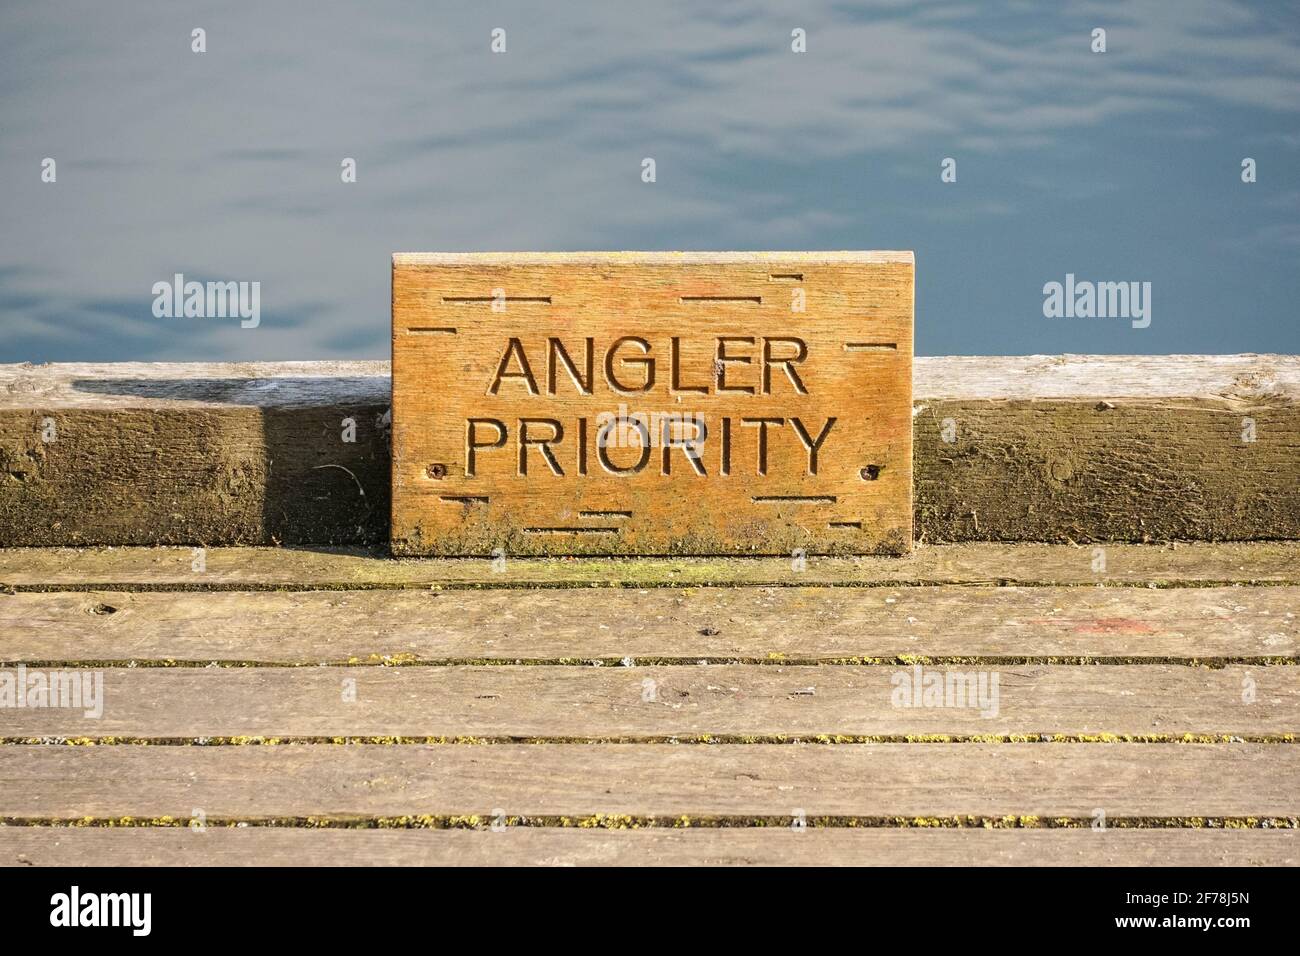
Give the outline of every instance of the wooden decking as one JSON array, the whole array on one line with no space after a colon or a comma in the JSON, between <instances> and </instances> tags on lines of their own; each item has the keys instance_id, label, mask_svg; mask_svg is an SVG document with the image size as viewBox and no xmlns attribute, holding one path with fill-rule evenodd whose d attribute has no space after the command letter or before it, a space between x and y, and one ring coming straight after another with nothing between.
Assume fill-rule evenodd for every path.
<instances>
[{"instance_id":1,"label":"wooden decking","mask_svg":"<svg viewBox=\"0 0 1300 956\"><path fill-rule=\"evenodd\" d=\"M643 558L398 560L364 549L388 538L389 374L385 363L24 366L0 367L0 680L68 670L103 682L103 716L68 707L0 707L0 863L469 863L1298 864L1300 848L1300 356L918 358L913 400L916 552L905 558ZM900 688L952 673L998 696L907 707Z\"/></svg>"},{"instance_id":2,"label":"wooden decking","mask_svg":"<svg viewBox=\"0 0 1300 956\"><path fill-rule=\"evenodd\" d=\"M237 548L2 549L0 554L0 669L103 673L103 717L67 708L0 708L0 863L466 863L1297 864L1300 847L1300 542L1164 545L925 544L907 559L764 559L510 560L502 571L487 560L401 560L356 550ZM996 706L899 707L895 688L916 669L998 677Z\"/></svg>"}]
</instances>

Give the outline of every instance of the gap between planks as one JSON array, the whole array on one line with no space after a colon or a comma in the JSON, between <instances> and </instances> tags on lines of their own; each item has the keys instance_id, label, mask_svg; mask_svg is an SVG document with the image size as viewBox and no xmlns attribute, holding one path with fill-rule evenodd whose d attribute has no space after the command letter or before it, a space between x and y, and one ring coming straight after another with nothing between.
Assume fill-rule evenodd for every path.
<instances>
[{"instance_id":1,"label":"gap between planks","mask_svg":"<svg viewBox=\"0 0 1300 956\"><path fill-rule=\"evenodd\" d=\"M494 811L490 813L438 814L405 814L397 816L370 816L315 814L306 816L204 817L71 816L61 817L17 816L0 817L0 831L29 829L78 832L111 830L121 832L197 830L221 832L230 830L317 831L440 831L445 832L562 831L608 832L761 830L769 833L806 828L813 831L1032 831L1076 831L1096 829L1096 816L1043 816L1031 814L957 814L938 816L821 815L791 814L750 815L682 814L674 816L598 812L589 814L510 814ZM1300 820L1292 816L1171 815L1107 817L1106 829L1120 831L1173 831L1286 832L1300 830Z\"/></svg>"},{"instance_id":2,"label":"gap between planks","mask_svg":"<svg viewBox=\"0 0 1300 956\"><path fill-rule=\"evenodd\" d=\"M0 747L40 746L95 747L139 746L212 748L253 746L266 747L327 746L450 746L551 745L574 746L613 745L630 746L653 745L694 746L760 745L765 746L837 746L879 744L936 745L995 744L1149 744L1172 745L1243 744L1291 745L1300 742L1296 734L1217 734L1195 733L1173 734L1064 734L1060 733L978 734L731 734L707 733L610 737L500 735L496 736L400 735L283 735L197 736L193 737L44 735L0 737Z\"/></svg>"}]
</instances>

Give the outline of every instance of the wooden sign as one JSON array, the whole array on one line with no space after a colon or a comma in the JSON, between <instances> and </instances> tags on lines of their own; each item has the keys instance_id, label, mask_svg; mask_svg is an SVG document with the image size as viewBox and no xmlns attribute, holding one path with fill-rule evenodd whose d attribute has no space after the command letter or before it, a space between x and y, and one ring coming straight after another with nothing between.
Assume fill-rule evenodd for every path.
<instances>
[{"instance_id":1,"label":"wooden sign","mask_svg":"<svg viewBox=\"0 0 1300 956\"><path fill-rule=\"evenodd\" d=\"M911 400L914 264L910 252L736 253L398 254L393 263L392 550L409 555L904 553L911 545Z\"/></svg>"}]
</instances>

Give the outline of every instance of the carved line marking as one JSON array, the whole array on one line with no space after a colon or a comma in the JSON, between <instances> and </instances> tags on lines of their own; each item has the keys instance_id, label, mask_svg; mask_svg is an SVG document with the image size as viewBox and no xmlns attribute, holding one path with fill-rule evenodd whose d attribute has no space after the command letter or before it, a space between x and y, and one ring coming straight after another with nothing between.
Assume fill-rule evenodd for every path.
<instances>
[{"instance_id":1,"label":"carved line marking","mask_svg":"<svg viewBox=\"0 0 1300 956\"><path fill-rule=\"evenodd\" d=\"M803 273L774 273L769 275L770 281L779 281L802 282L804 278Z\"/></svg>"},{"instance_id":2,"label":"carved line marking","mask_svg":"<svg viewBox=\"0 0 1300 956\"><path fill-rule=\"evenodd\" d=\"M436 334L440 333L447 334L457 334L457 328L453 327L411 327L406 330L408 334Z\"/></svg>"},{"instance_id":3,"label":"carved line marking","mask_svg":"<svg viewBox=\"0 0 1300 956\"><path fill-rule=\"evenodd\" d=\"M854 342L844 343L845 352L878 351L897 350L897 343Z\"/></svg>"},{"instance_id":4,"label":"carved line marking","mask_svg":"<svg viewBox=\"0 0 1300 956\"><path fill-rule=\"evenodd\" d=\"M630 519L633 515L633 512L629 510L582 510L577 513L580 518L626 518Z\"/></svg>"},{"instance_id":5,"label":"carved line marking","mask_svg":"<svg viewBox=\"0 0 1300 956\"><path fill-rule=\"evenodd\" d=\"M498 297L490 296L442 296L442 302L450 304L461 304L490 303L498 301ZM520 303L551 304L552 296L502 296L500 300L509 303Z\"/></svg>"},{"instance_id":6,"label":"carved line marking","mask_svg":"<svg viewBox=\"0 0 1300 956\"><path fill-rule=\"evenodd\" d=\"M846 529L861 530L864 522L860 521L834 521L828 522L828 527L834 529Z\"/></svg>"},{"instance_id":7,"label":"carved line marking","mask_svg":"<svg viewBox=\"0 0 1300 956\"><path fill-rule=\"evenodd\" d=\"M680 301L687 304L694 303L738 303L761 304L762 296L681 296Z\"/></svg>"},{"instance_id":8,"label":"carved line marking","mask_svg":"<svg viewBox=\"0 0 1300 956\"><path fill-rule=\"evenodd\" d=\"M612 527L529 527L523 529L526 533L539 534L618 534L621 529Z\"/></svg>"},{"instance_id":9,"label":"carved line marking","mask_svg":"<svg viewBox=\"0 0 1300 956\"><path fill-rule=\"evenodd\" d=\"M752 502L758 504L834 504L838 500L836 496L810 496L788 495L775 495L771 496L755 496L751 498Z\"/></svg>"},{"instance_id":10,"label":"carved line marking","mask_svg":"<svg viewBox=\"0 0 1300 956\"><path fill-rule=\"evenodd\" d=\"M489 496L483 495L465 495L461 496L447 495L442 495L439 500L447 503L460 504L473 504L477 503L486 504L489 502Z\"/></svg>"}]
</instances>

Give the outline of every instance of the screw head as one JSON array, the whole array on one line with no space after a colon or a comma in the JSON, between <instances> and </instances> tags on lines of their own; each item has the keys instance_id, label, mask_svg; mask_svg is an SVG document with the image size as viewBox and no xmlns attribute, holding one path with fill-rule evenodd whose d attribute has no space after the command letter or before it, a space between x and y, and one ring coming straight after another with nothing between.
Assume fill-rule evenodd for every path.
<instances>
[{"instance_id":1,"label":"screw head","mask_svg":"<svg viewBox=\"0 0 1300 956\"><path fill-rule=\"evenodd\" d=\"M432 463L427 467L426 472L429 478L436 479L443 479L447 474L447 468L445 464L441 463Z\"/></svg>"},{"instance_id":2,"label":"screw head","mask_svg":"<svg viewBox=\"0 0 1300 956\"><path fill-rule=\"evenodd\" d=\"M884 466L872 464L864 467L860 470L860 478L865 481L872 481L877 480L881 471Z\"/></svg>"}]
</instances>

